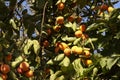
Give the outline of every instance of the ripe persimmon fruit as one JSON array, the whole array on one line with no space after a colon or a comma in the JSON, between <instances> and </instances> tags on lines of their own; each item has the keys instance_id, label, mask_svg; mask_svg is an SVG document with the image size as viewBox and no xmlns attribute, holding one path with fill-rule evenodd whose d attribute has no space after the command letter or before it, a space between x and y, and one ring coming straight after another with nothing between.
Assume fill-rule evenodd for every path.
<instances>
[{"instance_id":1,"label":"ripe persimmon fruit","mask_svg":"<svg viewBox=\"0 0 120 80\"><path fill-rule=\"evenodd\" d=\"M100 7L100 10L103 11L107 10L108 9L108 5L104 4L103 3Z\"/></svg>"},{"instance_id":2,"label":"ripe persimmon fruit","mask_svg":"<svg viewBox=\"0 0 120 80\"><path fill-rule=\"evenodd\" d=\"M64 54L67 56L69 56L71 53L71 49L69 48L67 48L64 50Z\"/></svg>"},{"instance_id":3,"label":"ripe persimmon fruit","mask_svg":"<svg viewBox=\"0 0 120 80\"><path fill-rule=\"evenodd\" d=\"M84 32L86 29L86 25L82 24L82 26L81 24L79 28L80 30L80 31Z\"/></svg>"},{"instance_id":4,"label":"ripe persimmon fruit","mask_svg":"<svg viewBox=\"0 0 120 80\"><path fill-rule=\"evenodd\" d=\"M73 17L75 16L69 16L68 19L69 22L73 22L75 18Z\"/></svg>"},{"instance_id":5,"label":"ripe persimmon fruit","mask_svg":"<svg viewBox=\"0 0 120 80\"><path fill-rule=\"evenodd\" d=\"M93 63L91 59L87 59L86 61L85 59L85 64L88 66L92 64Z\"/></svg>"},{"instance_id":6,"label":"ripe persimmon fruit","mask_svg":"<svg viewBox=\"0 0 120 80\"><path fill-rule=\"evenodd\" d=\"M59 47L55 47L55 53L58 53L60 49Z\"/></svg>"},{"instance_id":7,"label":"ripe persimmon fruit","mask_svg":"<svg viewBox=\"0 0 120 80\"><path fill-rule=\"evenodd\" d=\"M65 6L66 5L62 2L58 3L57 6L58 10L63 10Z\"/></svg>"},{"instance_id":8,"label":"ripe persimmon fruit","mask_svg":"<svg viewBox=\"0 0 120 80\"><path fill-rule=\"evenodd\" d=\"M114 8L110 6L111 7L108 7L107 11L110 13L111 12L115 9Z\"/></svg>"},{"instance_id":9,"label":"ripe persimmon fruit","mask_svg":"<svg viewBox=\"0 0 120 80\"><path fill-rule=\"evenodd\" d=\"M89 38L90 37L86 34L82 34L81 38L84 40Z\"/></svg>"},{"instance_id":10,"label":"ripe persimmon fruit","mask_svg":"<svg viewBox=\"0 0 120 80\"><path fill-rule=\"evenodd\" d=\"M82 19L79 15L76 19L76 22L79 23L83 20Z\"/></svg>"},{"instance_id":11,"label":"ripe persimmon fruit","mask_svg":"<svg viewBox=\"0 0 120 80\"><path fill-rule=\"evenodd\" d=\"M79 30L75 32L75 36L79 38L82 36L82 31Z\"/></svg>"},{"instance_id":12,"label":"ripe persimmon fruit","mask_svg":"<svg viewBox=\"0 0 120 80\"><path fill-rule=\"evenodd\" d=\"M76 54L82 54L83 50L82 47L77 47L75 50Z\"/></svg>"},{"instance_id":13,"label":"ripe persimmon fruit","mask_svg":"<svg viewBox=\"0 0 120 80\"><path fill-rule=\"evenodd\" d=\"M57 25L53 27L53 30L57 32L60 31L61 26Z\"/></svg>"},{"instance_id":14,"label":"ripe persimmon fruit","mask_svg":"<svg viewBox=\"0 0 120 80\"><path fill-rule=\"evenodd\" d=\"M10 70L10 66L7 64L2 64L0 68L0 69L3 74L7 74Z\"/></svg>"},{"instance_id":15,"label":"ripe persimmon fruit","mask_svg":"<svg viewBox=\"0 0 120 80\"><path fill-rule=\"evenodd\" d=\"M48 39L47 41L46 39L43 43L43 44L44 47L48 47L49 45Z\"/></svg>"},{"instance_id":16,"label":"ripe persimmon fruit","mask_svg":"<svg viewBox=\"0 0 120 80\"><path fill-rule=\"evenodd\" d=\"M47 29L46 31L48 35L51 35L52 32L51 29Z\"/></svg>"},{"instance_id":17,"label":"ripe persimmon fruit","mask_svg":"<svg viewBox=\"0 0 120 80\"><path fill-rule=\"evenodd\" d=\"M79 48L77 46L73 46L71 49L72 53L76 53L76 48Z\"/></svg>"},{"instance_id":18,"label":"ripe persimmon fruit","mask_svg":"<svg viewBox=\"0 0 120 80\"><path fill-rule=\"evenodd\" d=\"M86 58L89 58L91 55L89 50L84 50L84 54Z\"/></svg>"},{"instance_id":19,"label":"ripe persimmon fruit","mask_svg":"<svg viewBox=\"0 0 120 80\"><path fill-rule=\"evenodd\" d=\"M17 71L18 73L22 74L23 72L21 68L19 67L18 66Z\"/></svg>"},{"instance_id":20,"label":"ripe persimmon fruit","mask_svg":"<svg viewBox=\"0 0 120 80\"><path fill-rule=\"evenodd\" d=\"M69 47L66 43L62 42L58 45L60 49L64 51L65 49Z\"/></svg>"},{"instance_id":21,"label":"ripe persimmon fruit","mask_svg":"<svg viewBox=\"0 0 120 80\"><path fill-rule=\"evenodd\" d=\"M33 76L33 71L31 70L29 70L25 72L25 76L28 77L28 78Z\"/></svg>"},{"instance_id":22,"label":"ripe persimmon fruit","mask_svg":"<svg viewBox=\"0 0 120 80\"><path fill-rule=\"evenodd\" d=\"M5 56L5 58L7 61L11 61L12 57L12 54L9 54Z\"/></svg>"},{"instance_id":23,"label":"ripe persimmon fruit","mask_svg":"<svg viewBox=\"0 0 120 80\"><path fill-rule=\"evenodd\" d=\"M30 69L29 68L30 65L25 61L24 61L20 63L19 68L21 68L24 73L26 71Z\"/></svg>"},{"instance_id":24,"label":"ripe persimmon fruit","mask_svg":"<svg viewBox=\"0 0 120 80\"><path fill-rule=\"evenodd\" d=\"M58 16L56 19L56 23L59 24L63 24L64 22L64 17L62 16Z\"/></svg>"}]
</instances>

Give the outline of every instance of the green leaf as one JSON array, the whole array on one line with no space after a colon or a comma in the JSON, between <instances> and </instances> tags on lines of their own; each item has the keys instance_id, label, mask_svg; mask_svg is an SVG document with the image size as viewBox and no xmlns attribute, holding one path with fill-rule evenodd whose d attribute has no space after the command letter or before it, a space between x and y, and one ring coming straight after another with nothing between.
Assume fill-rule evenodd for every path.
<instances>
[{"instance_id":1,"label":"green leaf","mask_svg":"<svg viewBox=\"0 0 120 80\"><path fill-rule=\"evenodd\" d=\"M94 65L87 68L84 68L83 71L83 75L86 76L93 70L94 66Z\"/></svg>"},{"instance_id":2,"label":"green leaf","mask_svg":"<svg viewBox=\"0 0 120 80\"><path fill-rule=\"evenodd\" d=\"M80 42L81 38L77 38L73 43L75 45L76 45Z\"/></svg>"},{"instance_id":3,"label":"green leaf","mask_svg":"<svg viewBox=\"0 0 120 80\"><path fill-rule=\"evenodd\" d=\"M27 43L24 48L24 54L29 55L30 54L29 50L33 44L33 41L29 39L28 39Z\"/></svg>"},{"instance_id":4,"label":"green leaf","mask_svg":"<svg viewBox=\"0 0 120 80\"><path fill-rule=\"evenodd\" d=\"M65 76L63 75L62 75L55 80L65 80Z\"/></svg>"},{"instance_id":5,"label":"green leaf","mask_svg":"<svg viewBox=\"0 0 120 80\"><path fill-rule=\"evenodd\" d=\"M3 80L1 76L0 75L0 80Z\"/></svg>"},{"instance_id":6,"label":"green leaf","mask_svg":"<svg viewBox=\"0 0 120 80\"><path fill-rule=\"evenodd\" d=\"M38 41L37 40L33 40L33 46L35 54L38 54L40 50L38 49L40 49L40 45Z\"/></svg>"},{"instance_id":7,"label":"green leaf","mask_svg":"<svg viewBox=\"0 0 120 80\"><path fill-rule=\"evenodd\" d=\"M102 33L109 30L107 29L109 28L103 28L105 29L98 30L97 33Z\"/></svg>"},{"instance_id":8,"label":"green leaf","mask_svg":"<svg viewBox=\"0 0 120 80\"><path fill-rule=\"evenodd\" d=\"M10 19L10 23L13 27L15 30L19 30L13 19Z\"/></svg>"},{"instance_id":9,"label":"green leaf","mask_svg":"<svg viewBox=\"0 0 120 80\"><path fill-rule=\"evenodd\" d=\"M0 28L4 26L6 25L1 21L0 22Z\"/></svg>"},{"instance_id":10,"label":"green leaf","mask_svg":"<svg viewBox=\"0 0 120 80\"><path fill-rule=\"evenodd\" d=\"M117 18L119 15L120 9L118 8L119 9L114 9L110 14L109 19L111 20Z\"/></svg>"},{"instance_id":11,"label":"green leaf","mask_svg":"<svg viewBox=\"0 0 120 80\"><path fill-rule=\"evenodd\" d=\"M93 77L97 75L98 69L99 68L95 67L94 66L92 75Z\"/></svg>"},{"instance_id":12,"label":"green leaf","mask_svg":"<svg viewBox=\"0 0 120 80\"><path fill-rule=\"evenodd\" d=\"M113 65L115 65L120 58L118 57L108 57L107 60L107 64L106 68L110 70L111 69Z\"/></svg>"},{"instance_id":13,"label":"green leaf","mask_svg":"<svg viewBox=\"0 0 120 80\"><path fill-rule=\"evenodd\" d=\"M73 42L74 41L78 38L74 37L69 37L66 35L62 35L61 38L63 41Z\"/></svg>"},{"instance_id":14,"label":"green leaf","mask_svg":"<svg viewBox=\"0 0 120 80\"><path fill-rule=\"evenodd\" d=\"M81 60L79 59L75 59L72 63L73 67L76 72L76 75L79 77L83 75L83 66L81 64Z\"/></svg>"},{"instance_id":15,"label":"green leaf","mask_svg":"<svg viewBox=\"0 0 120 80\"><path fill-rule=\"evenodd\" d=\"M65 0L60 0L64 3L67 1Z\"/></svg>"},{"instance_id":16,"label":"green leaf","mask_svg":"<svg viewBox=\"0 0 120 80\"><path fill-rule=\"evenodd\" d=\"M90 43L94 42L98 40L98 38L90 38L85 42L85 46L86 45Z\"/></svg>"},{"instance_id":17,"label":"green leaf","mask_svg":"<svg viewBox=\"0 0 120 80\"><path fill-rule=\"evenodd\" d=\"M107 57L102 57L104 58L101 58L100 63L100 65L103 69L107 64Z\"/></svg>"},{"instance_id":18,"label":"green leaf","mask_svg":"<svg viewBox=\"0 0 120 80\"><path fill-rule=\"evenodd\" d=\"M61 74L62 76L62 72L63 71L59 70L57 71L53 74L50 76L50 80L56 80L56 78L60 76Z\"/></svg>"},{"instance_id":19,"label":"green leaf","mask_svg":"<svg viewBox=\"0 0 120 80\"><path fill-rule=\"evenodd\" d=\"M75 21L72 26L73 31L76 31L77 25Z\"/></svg>"},{"instance_id":20,"label":"green leaf","mask_svg":"<svg viewBox=\"0 0 120 80\"><path fill-rule=\"evenodd\" d=\"M61 66L68 67L70 64L70 60L66 55L65 58L61 61L59 65Z\"/></svg>"},{"instance_id":21,"label":"green leaf","mask_svg":"<svg viewBox=\"0 0 120 80\"><path fill-rule=\"evenodd\" d=\"M54 59L54 61L60 61L64 59L65 55L63 54L58 54Z\"/></svg>"},{"instance_id":22,"label":"green leaf","mask_svg":"<svg viewBox=\"0 0 120 80\"><path fill-rule=\"evenodd\" d=\"M105 26L105 23L101 22L102 23L94 23L87 27L86 31L91 31L96 29L102 26Z\"/></svg>"},{"instance_id":23,"label":"green leaf","mask_svg":"<svg viewBox=\"0 0 120 80\"><path fill-rule=\"evenodd\" d=\"M114 38L119 39L120 39L120 30L117 34L116 32L116 36L114 36Z\"/></svg>"},{"instance_id":24,"label":"green leaf","mask_svg":"<svg viewBox=\"0 0 120 80\"><path fill-rule=\"evenodd\" d=\"M52 59L51 59L45 64L51 65L55 64L54 63Z\"/></svg>"},{"instance_id":25,"label":"green leaf","mask_svg":"<svg viewBox=\"0 0 120 80\"><path fill-rule=\"evenodd\" d=\"M120 20L120 16L119 14L117 18Z\"/></svg>"},{"instance_id":26,"label":"green leaf","mask_svg":"<svg viewBox=\"0 0 120 80\"><path fill-rule=\"evenodd\" d=\"M120 60L119 58L117 65L120 67Z\"/></svg>"},{"instance_id":27,"label":"green leaf","mask_svg":"<svg viewBox=\"0 0 120 80\"><path fill-rule=\"evenodd\" d=\"M62 40L65 41L67 41L65 40L69 37L67 35L63 34L61 37Z\"/></svg>"},{"instance_id":28,"label":"green leaf","mask_svg":"<svg viewBox=\"0 0 120 80\"><path fill-rule=\"evenodd\" d=\"M74 32L75 30L76 32L77 25L75 21L73 24L70 22L69 22L65 24L65 27L72 28Z\"/></svg>"},{"instance_id":29,"label":"green leaf","mask_svg":"<svg viewBox=\"0 0 120 80\"><path fill-rule=\"evenodd\" d=\"M23 61L23 57L22 56L17 56L19 57L15 58L15 61L11 62L11 66L14 68L21 62Z\"/></svg>"},{"instance_id":30,"label":"green leaf","mask_svg":"<svg viewBox=\"0 0 120 80\"><path fill-rule=\"evenodd\" d=\"M40 64L40 57L38 56L36 56L35 61Z\"/></svg>"},{"instance_id":31,"label":"green leaf","mask_svg":"<svg viewBox=\"0 0 120 80\"><path fill-rule=\"evenodd\" d=\"M66 41L71 42L75 41L77 38L75 37L68 37L67 39L66 37Z\"/></svg>"},{"instance_id":32,"label":"green leaf","mask_svg":"<svg viewBox=\"0 0 120 80\"><path fill-rule=\"evenodd\" d=\"M70 22L69 22L65 24L65 27L72 27L74 25Z\"/></svg>"}]
</instances>

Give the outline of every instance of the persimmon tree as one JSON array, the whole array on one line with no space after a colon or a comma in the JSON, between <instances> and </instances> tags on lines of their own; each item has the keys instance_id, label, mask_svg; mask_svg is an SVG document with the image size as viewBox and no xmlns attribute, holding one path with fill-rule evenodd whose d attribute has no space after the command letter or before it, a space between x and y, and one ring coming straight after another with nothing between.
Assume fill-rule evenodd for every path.
<instances>
[{"instance_id":1,"label":"persimmon tree","mask_svg":"<svg viewBox=\"0 0 120 80\"><path fill-rule=\"evenodd\" d=\"M0 80L40 80L100 80L104 79L119 80L120 78L120 52L119 47L120 43L119 39L120 39L120 8L114 8L114 5L120 1L102 0L27 0L0 0L0 58Z\"/></svg>"}]
</instances>

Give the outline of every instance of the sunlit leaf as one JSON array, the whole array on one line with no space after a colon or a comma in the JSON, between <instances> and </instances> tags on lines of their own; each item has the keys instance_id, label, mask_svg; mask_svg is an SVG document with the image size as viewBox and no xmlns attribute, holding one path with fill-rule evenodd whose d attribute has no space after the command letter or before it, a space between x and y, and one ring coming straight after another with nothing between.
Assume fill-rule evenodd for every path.
<instances>
[{"instance_id":1,"label":"sunlit leaf","mask_svg":"<svg viewBox=\"0 0 120 80\"><path fill-rule=\"evenodd\" d=\"M81 60L79 59L75 59L72 63L77 75L79 76L83 75L83 66L81 64Z\"/></svg>"},{"instance_id":2,"label":"sunlit leaf","mask_svg":"<svg viewBox=\"0 0 120 80\"><path fill-rule=\"evenodd\" d=\"M92 75L95 76L97 75L98 69L96 66L94 69L93 67L93 71Z\"/></svg>"},{"instance_id":3,"label":"sunlit leaf","mask_svg":"<svg viewBox=\"0 0 120 80\"><path fill-rule=\"evenodd\" d=\"M59 65L62 66L68 67L70 64L70 60L66 55L65 58L61 61Z\"/></svg>"},{"instance_id":4,"label":"sunlit leaf","mask_svg":"<svg viewBox=\"0 0 120 80\"><path fill-rule=\"evenodd\" d=\"M120 58L119 57L115 58L117 57L111 57L107 58L107 64L106 68L110 70L112 67L113 66L115 65Z\"/></svg>"},{"instance_id":5,"label":"sunlit leaf","mask_svg":"<svg viewBox=\"0 0 120 80\"><path fill-rule=\"evenodd\" d=\"M62 71L59 70L57 71L53 74L50 76L50 80L54 80L61 75L62 75Z\"/></svg>"},{"instance_id":6,"label":"sunlit leaf","mask_svg":"<svg viewBox=\"0 0 120 80\"><path fill-rule=\"evenodd\" d=\"M57 55L54 59L54 61L60 61L64 59L65 55L64 54L61 54Z\"/></svg>"},{"instance_id":7,"label":"sunlit leaf","mask_svg":"<svg viewBox=\"0 0 120 80\"><path fill-rule=\"evenodd\" d=\"M23 61L23 57L22 56L17 56L19 57L15 58L15 61L11 62L11 66L14 68L21 62Z\"/></svg>"},{"instance_id":8,"label":"sunlit leaf","mask_svg":"<svg viewBox=\"0 0 120 80\"><path fill-rule=\"evenodd\" d=\"M28 39L27 43L24 48L24 53L28 55L29 54L30 54L29 50L33 44L33 41L29 39Z\"/></svg>"},{"instance_id":9,"label":"sunlit leaf","mask_svg":"<svg viewBox=\"0 0 120 80\"><path fill-rule=\"evenodd\" d=\"M61 38L63 41L67 41L65 40L69 37L66 35L62 35Z\"/></svg>"},{"instance_id":10,"label":"sunlit leaf","mask_svg":"<svg viewBox=\"0 0 120 80\"><path fill-rule=\"evenodd\" d=\"M10 23L15 30L18 30L18 28L16 24L12 18L10 21Z\"/></svg>"},{"instance_id":11,"label":"sunlit leaf","mask_svg":"<svg viewBox=\"0 0 120 80\"><path fill-rule=\"evenodd\" d=\"M76 45L80 42L81 38L77 38L73 43L75 45Z\"/></svg>"},{"instance_id":12,"label":"sunlit leaf","mask_svg":"<svg viewBox=\"0 0 120 80\"><path fill-rule=\"evenodd\" d=\"M56 79L58 80L65 80L65 76L63 75L61 75L61 76Z\"/></svg>"},{"instance_id":13,"label":"sunlit leaf","mask_svg":"<svg viewBox=\"0 0 120 80\"><path fill-rule=\"evenodd\" d=\"M67 39L66 37L66 41L71 42L75 41L77 38L75 37L68 37Z\"/></svg>"},{"instance_id":14,"label":"sunlit leaf","mask_svg":"<svg viewBox=\"0 0 120 80\"><path fill-rule=\"evenodd\" d=\"M40 45L38 41L39 40L33 40L33 46L35 54L38 54L40 49Z\"/></svg>"},{"instance_id":15,"label":"sunlit leaf","mask_svg":"<svg viewBox=\"0 0 120 80\"><path fill-rule=\"evenodd\" d=\"M54 63L52 59L51 59L45 64L51 65L55 64Z\"/></svg>"},{"instance_id":16,"label":"sunlit leaf","mask_svg":"<svg viewBox=\"0 0 120 80\"><path fill-rule=\"evenodd\" d=\"M87 31L91 31L103 26L105 26L105 23L101 23L103 22L99 23L94 23L88 26L86 30Z\"/></svg>"},{"instance_id":17,"label":"sunlit leaf","mask_svg":"<svg viewBox=\"0 0 120 80\"><path fill-rule=\"evenodd\" d=\"M77 25L75 21L72 26L73 31L76 31Z\"/></svg>"},{"instance_id":18,"label":"sunlit leaf","mask_svg":"<svg viewBox=\"0 0 120 80\"><path fill-rule=\"evenodd\" d=\"M119 39L120 39L120 30L117 34L116 32L116 36L114 36L114 38Z\"/></svg>"},{"instance_id":19,"label":"sunlit leaf","mask_svg":"<svg viewBox=\"0 0 120 80\"><path fill-rule=\"evenodd\" d=\"M100 63L100 65L103 69L107 64L107 57L102 57L104 58L101 58Z\"/></svg>"},{"instance_id":20,"label":"sunlit leaf","mask_svg":"<svg viewBox=\"0 0 120 80\"><path fill-rule=\"evenodd\" d=\"M65 24L65 27L72 27L74 25L70 22L69 22Z\"/></svg>"},{"instance_id":21,"label":"sunlit leaf","mask_svg":"<svg viewBox=\"0 0 120 80\"><path fill-rule=\"evenodd\" d=\"M96 32L98 33L102 33L108 30L108 28L103 28L105 29L102 29Z\"/></svg>"},{"instance_id":22,"label":"sunlit leaf","mask_svg":"<svg viewBox=\"0 0 120 80\"><path fill-rule=\"evenodd\" d=\"M98 40L98 38L90 38L85 42L85 46L86 45L90 43L94 44L91 42L94 42Z\"/></svg>"},{"instance_id":23,"label":"sunlit leaf","mask_svg":"<svg viewBox=\"0 0 120 80\"><path fill-rule=\"evenodd\" d=\"M67 1L65 0L60 0L64 3Z\"/></svg>"},{"instance_id":24,"label":"sunlit leaf","mask_svg":"<svg viewBox=\"0 0 120 80\"><path fill-rule=\"evenodd\" d=\"M117 65L120 67L120 60L119 58Z\"/></svg>"}]
</instances>

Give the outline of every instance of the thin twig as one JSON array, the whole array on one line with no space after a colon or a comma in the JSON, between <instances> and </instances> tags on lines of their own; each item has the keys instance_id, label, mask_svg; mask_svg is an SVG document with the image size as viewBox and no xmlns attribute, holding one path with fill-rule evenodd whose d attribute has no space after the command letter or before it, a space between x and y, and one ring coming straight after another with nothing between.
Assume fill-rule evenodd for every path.
<instances>
[{"instance_id":1,"label":"thin twig","mask_svg":"<svg viewBox=\"0 0 120 80\"><path fill-rule=\"evenodd\" d=\"M42 33L43 27L45 16L45 10L48 3L48 1L46 1L46 2L43 9L43 15L41 23L40 34L39 42L40 41L41 42Z\"/></svg>"},{"instance_id":2,"label":"thin twig","mask_svg":"<svg viewBox=\"0 0 120 80\"><path fill-rule=\"evenodd\" d=\"M45 9L46 9L48 3L48 0L45 2L44 8L43 8L43 13L42 13L42 21L41 21L41 26L40 26L40 37L39 37L39 42L41 44L41 38L42 38L42 30L43 30L43 26L44 26L44 19L45 19ZM40 53L42 53L42 54L40 54L40 65L42 65L43 62L42 60L44 59L42 57L44 57L41 55L45 52L43 52L43 47L40 47ZM44 74L42 73L42 75ZM41 67L41 66L40 66Z\"/></svg>"}]
</instances>

